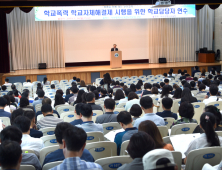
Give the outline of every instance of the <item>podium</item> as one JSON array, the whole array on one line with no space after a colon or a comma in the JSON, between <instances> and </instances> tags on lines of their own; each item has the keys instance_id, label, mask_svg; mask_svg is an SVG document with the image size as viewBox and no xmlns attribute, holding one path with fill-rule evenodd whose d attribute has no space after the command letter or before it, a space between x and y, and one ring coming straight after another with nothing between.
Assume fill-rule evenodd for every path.
<instances>
[{"instance_id":1,"label":"podium","mask_svg":"<svg viewBox=\"0 0 222 170\"><path fill-rule=\"evenodd\" d=\"M199 53L198 56L198 62L207 63L214 63L215 61L215 54L213 53Z\"/></svg>"},{"instance_id":2,"label":"podium","mask_svg":"<svg viewBox=\"0 0 222 170\"><path fill-rule=\"evenodd\" d=\"M110 67L113 68L121 68L122 66L122 51L111 51L110 54Z\"/></svg>"}]
</instances>

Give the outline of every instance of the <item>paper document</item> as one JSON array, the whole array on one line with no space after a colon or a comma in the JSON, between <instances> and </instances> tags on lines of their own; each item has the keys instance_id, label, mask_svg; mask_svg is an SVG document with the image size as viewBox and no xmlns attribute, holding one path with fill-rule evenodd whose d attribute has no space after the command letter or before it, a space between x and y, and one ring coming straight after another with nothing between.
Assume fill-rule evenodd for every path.
<instances>
[{"instance_id":1,"label":"paper document","mask_svg":"<svg viewBox=\"0 0 222 170\"><path fill-rule=\"evenodd\" d=\"M193 134L186 134L176 135L170 136L170 139L175 151L180 151L182 154L182 158L184 159L186 157L185 154L184 154L188 147L191 141L195 140L194 139L199 137L200 135L200 133L197 133Z\"/></svg>"},{"instance_id":2,"label":"paper document","mask_svg":"<svg viewBox=\"0 0 222 170\"><path fill-rule=\"evenodd\" d=\"M104 137L108 139L109 141L114 142L115 135L120 132L123 132L125 130L123 129L117 129L119 130L115 130L111 131L104 136Z\"/></svg>"}]
</instances>

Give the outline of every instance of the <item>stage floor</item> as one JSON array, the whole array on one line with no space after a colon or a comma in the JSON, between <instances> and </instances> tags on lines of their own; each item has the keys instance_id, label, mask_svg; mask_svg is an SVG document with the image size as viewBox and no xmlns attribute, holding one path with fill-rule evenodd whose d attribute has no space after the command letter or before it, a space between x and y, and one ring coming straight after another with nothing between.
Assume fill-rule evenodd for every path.
<instances>
[{"instance_id":1,"label":"stage floor","mask_svg":"<svg viewBox=\"0 0 222 170\"><path fill-rule=\"evenodd\" d=\"M144 74L144 73L156 75L159 74L168 73L170 68L173 68L175 73L180 69L182 70L186 69L189 74L191 74L193 66L199 66L200 68L200 72L204 67L207 71L209 66L220 66L220 62L212 63L189 62L178 62L174 63L152 64L147 63L139 64L126 64L121 67L123 68L111 69L109 65L99 66L85 66L58 68L40 69L22 70L18 70L14 72L3 74L2 78L2 82L4 82L4 78L8 77L25 76L26 80L29 79L33 82L33 81L37 81L37 76L44 75L46 75L49 81L55 80L72 79L74 76L79 78L84 81L88 84L93 82L95 78L95 74L97 74L97 78L99 77L103 77L103 75L107 72L109 72L111 76L112 77L135 76L139 76Z\"/></svg>"}]
</instances>

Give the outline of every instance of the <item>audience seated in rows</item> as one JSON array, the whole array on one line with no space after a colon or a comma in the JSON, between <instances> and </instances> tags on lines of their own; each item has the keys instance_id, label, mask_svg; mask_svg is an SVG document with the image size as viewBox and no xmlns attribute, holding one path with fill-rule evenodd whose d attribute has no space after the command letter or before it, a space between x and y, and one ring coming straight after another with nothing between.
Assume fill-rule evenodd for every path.
<instances>
[{"instance_id":1,"label":"audience seated in rows","mask_svg":"<svg viewBox=\"0 0 222 170\"><path fill-rule=\"evenodd\" d=\"M197 102L197 99L194 97L193 97L189 88L185 87L183 90L181 98L181 105L183 102L187 102L192 103Z\"/></svg>"},{"instance_id":2,"label":"audience seated in rows","mask_svg":"<svg viewBox=\"0 0 222 170\"><path fill-rule=\"evenodd\" d=\"M128 101L126 102L125 109L127 111L131 108L133 104L137 104L140 105L140 100L138 96L135 92L130 92L128 95Z\"/></svg>"},{"instance_id":3,"label":"audience seated in rows","mask_svg":"<svg viewBox=\"0 0 222 170\"><path fill-rule=\"evenodd\" d=\"M92 110L99 110L103 111L102 107L98 105L95 104L95 94L91 92L90 93L86 93L86 97L85 95L87 104L91 106Z\"/></svg>"}]
</instances>

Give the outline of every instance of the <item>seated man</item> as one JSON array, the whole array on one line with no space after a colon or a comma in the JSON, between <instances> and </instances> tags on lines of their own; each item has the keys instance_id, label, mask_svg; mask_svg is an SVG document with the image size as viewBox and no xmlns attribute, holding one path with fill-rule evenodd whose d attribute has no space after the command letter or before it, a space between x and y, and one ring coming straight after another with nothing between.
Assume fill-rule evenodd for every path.
<instances>
[{"instance_id":1,"label":"seated man","mask_svg":"<svg viewBox=\"0 0 222 170\"><path fill-rule=\"evenodd\" d=\"M34 150L35 154L39 157L39 153L42 148L44 148L44 144L42 140L43 139L35 138L31 137L30 134L30 128L31 122L28 117L23 116L19 116L14 120L13 125L17 127L21 130L23 135L22 138L22 143L21 145L22 149L29 149Z\"/></svg>"},{"instance_id":2,"label":"seated man","mask_svg":"<svg viewBox=\"0 0 222 170\"><path fill-rule=\"evenodd\" d=\"M201 76L202 77L197 80L201 82L204 80L205 80L205 73L202 73Z\"/></svg>"},{"instance_id":3,"label":"seated man","mask_svg":"<svg viewBox=\"0 0 222 170\"><path fill-rule=\"evenodd\" d=\"M35 105L42 103L42 101L44 98L44 96L45 94L43 90L38 90L37 94L38 92L38 100L37 100L33 102L34 111L36 112L35 107Z\"/></svg>"},{"instance_id":4,"label":"seated man","mask_svg":"<svg viewBox=\"0 0 222 170\"><path fill-rule=\"evenodd\" d=\"M76 77L73 77L73 78L72 82L76 82Z\"/></svg>"},{"instance_id":5,"label":"seated man","mask_svg":"<svg viewBox=\"0 0 222 170\"><path fill-rule=\"evenodd\" d=\"M8 92L7 89L8 88L4 85L3 84L1 92Z\"/></svg>"},{"instance_id":6,"label":"seated man","mask_svg":"<svg viewBox=\"0 0 222 170\"><path fill-rule=\"evenodd\" d=\"M5 80L5 84L3 85L10 86L13 84L11 83L9 83L9 79L7 77Z\"/></svg>"},{"instance_id":7,"label":"seated man","mask_svg":"<svg viewBox=\"0 0 222 170\"><path fill-rule=\"evenodd\" d=\"M126 111L122 111L118 114L117 119L117 120L120 125L125 131L117 133L115 137L114 141L117 145L117 155L120 155L121 145L124 141L129 140L130 140L130 139L133 134L138 132L138 129L135 127L133 127L132 122L133 121L130 113Z\"/></svg>"},{"instance_id":8,"label":"seated man","mask_svg":"<svg viewBox=\"0 0 222 170\"><path fill-rule=\"evenodd\" d=\"M41 111L43 114L44 118L40 119L37 123L37 127L38 129L50 127L56 127L57 124L61 122L63 122L63 120L59 118L55 117L54 117L51 105L47 104L44 104L43 106L42 104Z\"/></svg>"},{"instance_id":9,"label":"seated man","mask_svg":"<svg viewBox=\"0 0 222 170\"><path fill-rule=\"evenodd\" d=\"M218 87L215 85L211 85L210 88L210 97L206 99L203 100L203 103L205 103L205 105L208 105L208 103L218 101L222 101L222 99L220 99L217 97L218 91Z\"/></svg>"},{"instance_id":10,"label":"seated man","mask_svg":"<svg viewBox=\"0 0 222 170\"><path fill-rule=\"evenodd\" d=\"M100 124L112 122L117 122L117 114L114 114L113 111L115 108L115 101L112 99L106 99L104 102L104 104L105 114L101 115L99 115L96 119L95 123L99 123Z\"/></svg>"},{"instance_id":11,"label":"seated man","mask_svg":"<svg viewBox=\"0 0 222 170\"><path fill-rule=\"evenodd\" d=\"M30 119L31 123L30 130L30 136L36 138L41 138L43 135L44 134L40 131L36 130L36 126L35 121L36 123L35 112L33 111L26 111L24 112L24 116L25 116Z\"/></svg>"},{"instance_id":12,"label":"seated man","mask_svg":"<svg viewBox=\"0 0 222 170\"><path fill-rule=\"evenodd\" d=\"M190 82L191 88L190 90L192 91L193 90L198 90L195 88L196 84L195 81L192 81Z\"/></svg>"},{"instance_id":13,"label":"seated man","mask_svg":"<svg viewBox=\"0 0 222 170\"><path fill-rule=\"evenodd\" d=\"M144 90L142 95L145 96L143 95L153 94L151 93L152 85L150 83L146 83L145 86L145 90Z\"/></svg>"},{"instance_id":14,"label":"seated man","mask_svg":"<svg viewBox=\"0 0 222 170\"><path fill-rule=\"evenodd\" d=\"M0 159L1 169L6 170L19 170L22 158L22 152L21 148L19 144L13 141L5 141L7 142L3 142L0 146Z\"/></svg>"},{"instance_id":15,"label":"seated man","mask_svg":"<svg viewBox=\"0 0 222 170\"><path fill-rule=\"evenodd\" d=\"M47 91L50 92L56 92L55 87L55 85L53 84L51 84L51 89Z\"/></svg>"},{"instance_id":16,"label":"seated man","mask_svg":"<svg viewBox=\"0 0 222 170\"><path fill-rule=\"evenodd\" d=\"M164 82L160 82L160 88L158 90L161 94L163 87L165 84Z\"/></svg>"},{"instance_id":17,"label":"seated man","mask_svg":"<svg viewBox=\"0 0 222 170\"><path fill-rule=\"evenodd\" d=\"M95 124L92 120L93 113L92 110L91 106L87 104L83 104L81 107L81 118L83 122L81 125L76 125L76 126L81 128L85 130L86 132L90 132L99 131L103 133L103 126L100 124Z\"/></svg>"},{"instance_id":18,"label":"seated man","mask_svg":"<svg viewBox=\"0 0 222 170\"><path fill-rule=\"evenodd\" d=\"M31 86L29 87L33 88L33 84L32 84L30 79L28 79L26 84L24 85L27 86Z\"/></svg>"},{"instance_id":19,"label":"seated man","mask_svg":"<svg viewBox=\"0 0 222 170\"><path fill-rule=\"evenodd\" d=\"M183 71L181 74L180 80L183 81L181 80L186 79L185 73Z\"/></svg>"},{"instance_id":20,"label":"seated man","mask_svg":"<svg viewBox=\"0 0 222 170\"><path fill-rule=\"evenodd\" d=\"M169 85L169 79L164 79L164 81L165 85Z\"/></svg>"},{"instance_id":21,"label":"seated man","mask_svg":"<svg viewBox=\"0 0 222 170\"><path fill-rule=\"evenodd\" d=\"M126 103L128 100L128 96L129 94L132 90L129 88L127 88L124 90L125 94L125 98L124 99L120 99L119 104L122 103Z\"/></svg>"},{"instance_id":22,"label":"seated man","mask_svg":"<svg viewBox=\"0 0 222 170\"><path fill-rule=\"evenodd\" d=\"M176 121L177 119L177 115L176 113L172 113L171 110L173 104L173 100L170 98L163 98L162 101L162 107L164 111L163 112L159 112L155 114L163 118L167 117L171 117L175 119Z\"/></svg>"},{"instance_id":23,"label":"seated man","mask_svg":"<svg viewBox=\"0 0 222 170\"><path fill-rule=\"evenodd\" d=\"M4 110L7 105L7 100L5 98L1 97L0 97L0 117L9 117L10 118L11 117L11 113L4 111Z\"/></svg>"},{"instance_id":24,"label":"seated man","mask_svg":"<svg viewBox=\"0 0 222 170\"><path fill-rule=\"evenodd\" d=\"M172 76L172 72L171 71L167 73L169 74L168 77L168 78L175 79L175 78L176 77Z\"/></svg>"},{"instance_id":25,"label":"seated man","mask_svg":"<svg viewBox=\"0 0 222 170\"><path fill-rule=\"evenodd\" d=\"M206 93L207 95L207 91L205 91L206 86L202 83L199 85L199 92L196 94Z\"/></svg>"},{"instance_id":26,"label":"seated man","mask_svg":"<svg viewBox=\"0 0 222 170\"><path fill-rule=\"evenodd\" d=\"M199 69L199 68L200 67L196 66L195 65L194 70L192 73L192 77L196 76L195 75L195 73L200 72Z\"/></svg>"},{"instance_id":27,"label":"seated man","mask_svg":"<svg viewBox=\"0 0 222 170\"><path fill-rule=\"evenodd\" d=\"M142 93L141 84L137 83L136 86L136 92L134 93L138 94L141 94Z\"/></svg>"},{"instance_id":28,"label":"seated man","mask_svg":"<svg viewBox=\"0 0 222 170\"><path fill-rule=\"evenodd\" d=\"M67 168L71 170L77 169L88 170L102 170L102 167L96 163L88 162L81 160L80 158L83 154L86 143L87 135L82 129L74 126L68 128L63 132L62 139L63 153L65 158L63 162L59 165L55 167L50 169L51 170L66 170Z\"/></svg>"},{"instance_id":29,"label":"seated man","mask_svg":"<svg viewBox=\"0 0 222 170\"><path fill-rule=\"evenodd\" d=\"M77 78L76 81L77 81L77 85L80 85L80 78Z\"/></svg>"},{"instance_id":30,"label":"seated man","mask_svg":"<svg viewBox=\"0 0 222 170\"><path fill-rule=\"evenodd\" d=\"M10 140L11 141L17 142L20 146L23 141L22 140L22 132L17 127L13 126L9 126L7 127L1 131L1 143L6 142ZM37 157L34 153L22 153L22 157L21 164L24 165L33 165L36 169L37 170L41 170L42 168L39 161Z\"/></svg>"},{"instance_id":31,"label":"seated man","mask_svg":"<svg viewBox=\"0 0 222 170\"><path fill-rule=\"evenodd\" d=\"M123 90L124 83L120 83L120 88Z\"/></svg>"},{"instance_id":32,"label":"seated man","mask_svg":"<svg viewBox=\"0 0 222 170\"><path fill-rule=\"evenodd\" d=\"M69 97L68 102L71 103L75 101L77 97L79 89L78 90L77 86L73 86L72 89L73 96Z\"/></svg>"},{"instance_id":33,"label":"seated man","mask_svg":"<svg viewBox=\"0 0 222 170\"><path fill-rule=\"evenodd\" d=\"M66 129L72 128L73 126L66 122L62 122L62 123L57 124L55 131L55 133L56 139L59 145L59 149L54 151L50 153L46 156L44 161L43 166L47 163L58 161L61 161L65 159L63 152L64 147L63 146L63 135ZM87 149L84 149L81 157L79 158L87 162L94 162L94 159L91 154Z\"/></svg>"},{"instance_id":34,"label":"seated man","mask_svg":"<svg viewBox=\"0 0 222 170\"><path fill-rule=\"evenodd\" d=\"M135 120L134 127L137 127L138 129L139 124L143 121L148 120L152 121L158 126L164 126L165 124L164 120L163 118L159 116L154 113L153 112L153 101L151 97L147 96L146 97L142 97L140 100L140 104L143 111L144 109L145 114L144 116L139 118Z\"/></svg>"},{"instance_id":35,"label":"seated man","mask_svg":"<svg viewBox=\"0 0 222 170\"><path fill-rule=\"evenodd\" d=\"M99 110L103 111L102 107L98 105L95 104L95 94L92 92L88 93L87 93L85 97L86 97L86 100L87 104L91 106L92 110Z\"/></svg>"},{"instance_id":36,"label":"seated man","mask_svg":"<svg viewBox=\"0 0 222 170\"><path fill-rule=\"evenodd\" d=\"M113 89L116 88L120 88L120 84L119 81L116 81L115 83L115 87L114 85Z\"/></svg>"},{"instance_id":37,"label":"seated man","mask_svg":"<svg viewBox=\"0 0 222 170\"><path fill-rule=\"evenodd\" d=\"M165 73L163 74L164 78L160 81L164 82L165 79L169 79L170 82L171 78L168 78L167 73Z\"/></svg>"},{"instance_id":38,"label":"seated man","mask_svg":"<svg viewBox=\"0 0 222 170\"><path fill-rule=\"evenodd\" d=\"M214 80L219 80L217 79L221 76L220 71L221 70L217 70L217 74L214 78Z\"/></svg>"},{"instance_id":39,"label":"seated man","mask_svg":"<svg viewBox=\"0 0 222 170\"><path fill-rule=\"evenodd\" d=\"M74 115L75 113L75 120L71 122L70 123L70 124L75 126L76 125L84 123L83 122L80 115L81 113L81 107L83 104L84 103L80 103L76 104L75 110Z\"/></svg>"},{"instance_id":40,"label":"seated man","mask_svg":"<svg viewBox=\"0 0 222 170\"><path fill-rule=\"evenodd\" d=\"M70 93L71 94L66 95L64 100L66 101L64 102L68 102L70 97L72 97L74 95L73 91L76 91L76 88L78 92L78 90L77 86L73 86L69 89ZM74 90L74 88L75 88L75 89Z\"/></svg>"}]
</instances>

